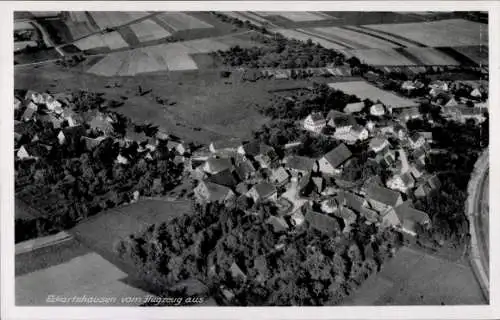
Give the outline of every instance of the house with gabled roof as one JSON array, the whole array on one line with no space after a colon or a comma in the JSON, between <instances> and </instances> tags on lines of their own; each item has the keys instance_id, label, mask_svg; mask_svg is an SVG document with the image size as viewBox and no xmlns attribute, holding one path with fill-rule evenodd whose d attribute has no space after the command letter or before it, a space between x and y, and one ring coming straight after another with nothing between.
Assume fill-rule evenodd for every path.
<instances>
[{"instance_id":1,"label":"house with gabled roof","mask_svg":"<svg viewBox=\"0 0 500 320\"><path fill-rule=\"evenodd\" d=\"M179 155L183 155L186 153L190 152L189 146L185 143L181 141L168 140L166 145L169 150L169 151L173 151L179 154Z\"/></svg>"},{"instance_id":2,"label":"house with gabled roof","mask_svg":"<svg viewBox=\"0 0 500 320\"><path fill-rule=\"evenodd\" d=\"M106 137L102 136L96 138L92 138L84 136L83 135L82 139L84 142L87 149L88 150L92 150L96 148L103 140L107 139Z\"/></svg>"},{"instance_id":3,"label":"house with gabled roof","mask_svg":"<svg viewBox=\"0 0 500 320\"><path fill-rule=\"evenodd\" d=\"M391 146L389 142L386 137L380 136L379 136L372 138L369 144L369 150L371 150L377 153L381 152L385 148L389 147Z\"/></svg>"},{"instance_id":4,"label":"house with gabled roof","mask_svg":"<svg viewBox=\"0 0 500 320\"><path fill-rule=\"evenodd\" d=\"M237 186L238 182L238 181L231 170L230 169L226 169L224 170L219 172L215 174L213 174L206 178L205 181L208 182L228 187L232 189L233 189Z\"/></svg>"},{"instance_id":5,"label":"house with gabled roof","mask_svg":"<svg viewBox=\"0 0 500 320\"><path fill-rule=\"evenodd\" d=\"M43 157L47 156L52 148L53 147L37 142L33 143L29 143L31 144L22 145L17 151L16 149L16 157L21 160L31 159L35 159L36 160Z\"/></svg>"},{"instance_id":6,"label":"house with gabled roof","mask_svg":"<svg viewBox=\"0 0 500 320\"><path fill-rule=\"evenodd\" d=\"M370 205L379 212L384 211L389 207L395 207L403 203L402 195L398 192L375 184L370 184L366 189L366 197Z\"/></svg>"},{"instance_id":7,"label":"house with gabled roof","mask_svg":"<svg viewBox=\"0 0 500 320\"><path fill-rule=\"evenodd\" d=\"M361 217L365 218L366 219L365 223L370 224L376 223L379 222L379 214L378 212L367 207L361 207L359 212Z\"/></svg>"},{"instance_id":8,"label":"house with gabled roof","mask_svg":"<svg viewBox=\"0 0 500 320\"><path fill-rule=\"evenodd\" d=\"M38 109L38 106L32 102L29 102L21 118L24 121L29 121L33 120Z\"/></svg>"},{"instance_id":9,"label":"house with gabled roof","mask_svg":"<svg viewBox=\"0 0 500 320\"><path fill-rule=\"evenodd\" d=\"M318 161L319 167L319 171L325 174L331 175L340 174L342 171L342 166L350 157L351 159L352 154L345 144L343 143L338 146L327 153Z\"/></svg>"},{"instance_id":10,"label":"house with gabled roof","mask_svg":"<svg viewBox=\"0 0 500 320\"><path fill-rule=\"evenodd\" d=\"M277 233L283 232L289 229L289 226L283 217L271 216L266 220L266 223L270 224L273 228L273 230L276 234Z\"/></svg>"},{"instance_id":11,"label":"house with gabled roof","mask_svg":"<svg viewBox=\"0 0 500 320\"><path fill-rule=\"evenodd\" d=\"M293 176L297 176L299 174L303 175L307 173L316 169L316 161L315 159L303 156L290 155L283 159L283 167L290 171Z\"/></svg>"},{"instance_id":12,"label":"house with gabled roof","mask_svg":"<svg viewBox=\"0 0 500 320\"><path fill-rule=\"evenodd\" d=\"M33 103L39 104L43 103L43 96L39 93L32 90L28 90L26 93L25 98L25 100L35 102Z\"/></svg>"},{"instance_id":13,"label":"house with gabled roof","mask_svg":"<svg viewBox=\"0 0 500 320\"><path fill-rule=\"evenodd\" d=\"M386 184L388 188L400 191L404 193L409 192L407 191L415 186L415 180L412 175L408 172L404 172L406 173L395 175L389 179L388 180Z\"/></svg>"},{"instance_id":14,"label":"house with gabled roof","mask_svg":"<svg viewBox=\"0 0 500 320\"><path fill-rule=\"evenodd\" d=\"M248 191L247 196L251 197L254 201L255 202L272 201L276 201L277 199L277 190L275 186L269 183L265 182L261 182L255 185Z\"/></svg>"},{"instance_id":15,"label":"house with gabled roof","mask_svg":"<svg viewBox=\"0 0 500 320\"><path fill-rule=\"evenodd\" d=\"M471 91L470 96L474 98L478 98L478 99L482 97L482 94L480 90L478 89L480 88L475 88L475 89Z\"/></svg>"},{"instance_id":16,"label":"house with gabled roof","mask_svg":"<svg viewBox=\"0 0 500 320\"><path fill-rule=\"evenodd\" d=\"M415 197L418 198L426 197L428 195L432 192L439 189L441 187L441 183L436 174L420 179L421 180L414 192Z\"/></svg>"},{"instance_id":17,"label":"house with gabled roof","mask_svg":"<svg viewBox=\"0 0 500 320\"><path fill-rule=\"evenodd\" d=\"M203 203L208 202L224 202L230 200L235 197L234 193L230 188L220 185L206 181L201 181L198 185L194 190L195 197L198 201Z\"/></svg>"},{"instance_id":18,"label":"house with gabled roof","mask_svg":"<svg viewBox=\"0 0 500 320\"><path fill-rule=\"evenodd\" d=\"M416 149L423 146L426 141L423 135L422 136L419 132L415 132L408 137L408 141L410 145L411 148Z\"/></svg>"},{"instance_id":19,"label":"house with gabled roof","mask_svg":"<svg viewBox=\"0 0 500 320\"><path fill-rule=\"evenodd\" d=\"M395 208L396 213L401 223L400 222L399 230L408 235L413 236L417 236L417 230L418 226L426 229L430 228L431 224L431 220L427 213L416 209L412 207L411 201L407 201L403 203Z\"/></svg>"},{"instance_id":20,"label":"house with gabled roof","mask_svg":"<svg viewBox=\"0 0 500 320\"><path fill-rule=\"evenodd\" d=\"M344 113L357 113L362 111L365 106L364 102L357 102L355 103L351 103L347 104L343 110Z\"/></svg>"},{"instance_id":21,"label":"house with gabled roof","mask_svg":"<svg viewBox=\"0 0 500 320\"><path fill-rule=\"evenodd\" d=\"M361 196L351 192L347 191L340 191L336 196L337 202L341 205L347 207L356 211L356 212L360 212L362 207L368 207L369 205L367 199Z\"/></svg>"},{"instance_id":22,"label":"house with gabled roof","mask_svg":"<svg viewBox=\"0 0 500 320\"><path fill-rule=\"evenodd\" d=\"M345 116L341 117L339 116L334 118L328 122L329 126L334 127L335 129L335 133L337 134L341 134L350 132L353 126L355 126L357 123L354 117L350 115Z\"/></svg>"},{"instance_id":23,"label":"house with gabled roof","mask_svg":"<svg viewBox=\"0 0 500 320\"><path fill-rule=\"evenodd\" d=\"M245 160L239 161L236 163L235 168L235 172L239 179L243 181L247 180L253 177L256 173L256 169L250 160L246 159Z\"/></svg>"},{"instance_id":24,"label":"house with gabled roof","mask_svg":"<svg viewBox=\"0 0 500 320\"><path fill-rule=\"evenodd\" d=\"M290 181L290 174L281 166L279 167L271 170L271 176L269 177L269 181L278 187L284 185Z\"/></svg>"},{"instance_id":25,"label":"house with gabled roof","mask_svg":"<svg viewBox=\"0 0 500 320\"><path fill-rule=\"evenodd\" d=\"M209 149L212 153L221 154L227 154L236 153L238 149L242 144L241 140L237 139L228 139L230 140L217 141L210 143Z\"/></svg>"},{"instance_id":26,"label":"house with gabled roof","mask_svg":"<svg viewBox=\"0 0 500 320\"><path fill-rule=\"evenodd\" d=\"M227 169L232 170L233 166L233 165L230 159L226 158L216 158L212 157L212 158L207 159L203 167L203 170L207 173L211 174L215 174L222 171Z\"/></svg>"},{"instance_id":27,"label":"house with gabled roof","mask_svg":"<svg viewBox=\"0 0 500 320\"><path fill-rule=\"evenodd\" d=\"M309 115L306 118L303 125L305 130L312 131L310 132L320 133L322 130L326 125L326 120L320 112L314 112Z\"/></svg>"},{"instance_id":28,"label":"house with gabled roof","mask_svg":"<svg viewBox=\"0 0 500 320\"><path fill-rule=\"evenodd\" d=\"M319 213L309 209L306 211L305 218L310 228L317 230L326 235L330 236L334 236L341 232L341 228L336 218L327 215L322 213Z\"/></svg>"}]
</instances>

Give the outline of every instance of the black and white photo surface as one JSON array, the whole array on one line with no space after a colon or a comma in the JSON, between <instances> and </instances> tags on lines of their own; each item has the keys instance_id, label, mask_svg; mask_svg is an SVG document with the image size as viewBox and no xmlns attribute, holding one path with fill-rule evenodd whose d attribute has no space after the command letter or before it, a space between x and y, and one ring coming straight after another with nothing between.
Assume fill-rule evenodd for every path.
<instances>
[{"instance_id":1,"label":"black and white photo surface","mask_svg":"<svg viewBox=\"0 0 500 320\"><path fill-rule=\"evenodd\" d=\"M313 11L267 11L257 11L15 11L13 15L14 65L13 148L15 255L15 306L83 307L108 306L216 307L313 306L429 306L490 305L489 220L489 15L487 11Z\"/></svg>"}]
</instances>

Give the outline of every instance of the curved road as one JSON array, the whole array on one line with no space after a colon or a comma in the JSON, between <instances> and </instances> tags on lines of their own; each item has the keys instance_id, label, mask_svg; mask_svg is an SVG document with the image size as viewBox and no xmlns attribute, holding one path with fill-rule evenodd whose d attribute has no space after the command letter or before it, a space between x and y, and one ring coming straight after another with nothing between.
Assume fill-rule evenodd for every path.
<instances>
[{"instance_id":1,"label":"curved road","mask_svg":"<svg viewBox=\"0 0 500 320\"><path fill-rule=\"evenodd\" d=\"M476 214L475 217L475 223L477 227L477 242L481 260L487 274L489 276L489 171L486 167L483 177L480 182L475 201Z\"/></svg>"},{"instance_id":2,"label":"curved road","mask_svg":"<svg viewBox=\"0 0 500 320\"><path fill-rule=\"evenodd\" d=\"M470 254L471 264L474 271L483 291L485 298L489 301L489 203L489 156L487 150L477 161L474 168L468 188L469 197L468 195L466 212L470 223Z\"/></svg>"}]
</instances>

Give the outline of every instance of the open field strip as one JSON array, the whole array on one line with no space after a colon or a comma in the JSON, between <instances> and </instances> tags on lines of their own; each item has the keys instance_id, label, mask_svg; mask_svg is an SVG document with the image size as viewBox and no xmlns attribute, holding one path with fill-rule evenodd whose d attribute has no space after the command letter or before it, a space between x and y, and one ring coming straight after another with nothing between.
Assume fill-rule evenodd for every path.
<instances>
[{"instance_id":1,"label":"open field strip","mask_svg":"<svg viewBox=\"0 0 500 320\"><path fill-rule=\"evenodd\" d=\"M365 35L381 39L392 43L397 46L406 47L420 46L413 42L407 41L402 38L398 38L393 36L389 34L384 34L377 32L377 31L359 27L360 26L342 26L342 28L354 31L365 34Z\"/></svg>"},{"instance_id":2,"label":"open field strip","mask_svg":"<svg viewBox=\"0 0 500 320\"><path fill-rule=\"evenodd\" d=\"M488 26L483 24L461 19L450 19L448 20L443 20L427 22L368 25L363 26L371 29L383 31L415 41L433 47L447 46L452 47L457 46L488 45Z\"/></svg>"},{"instance_id":3,"label":"open field strip","mask_svg":"<svg viewBox=\"0 0 500 320\"><path fill-rule=\"evenodd\" d=\"M403 50L408 52L424 63L426 65L460 65L460 63L451 57L440 51L434 48L427 48L414 47L410 48L406 48Z\"/></svg>"},{"instance_id":4,"label":"open field strip","mask_svg":"<svg viewBox=\"0 0 500 320\"><path fill-rule=\"evenodd\" d=\"M164 49L164 56L168 70L175 71L197 70L198 68L196 63L189 55L189 53L193 53L192 49L184 47L185 48L179 47L174 47L172 46Z\"/></svg>"},{"instance_id":5,"label":"open field strip","mask_svg":"<svg viewBox=\"0 0 500 320\"><path fill-rule=\"evenodd\" d=\"M180 12L163 12L155 17L176 31L195 29L206 28L213 28L213 26L207 23L188 14Z\"/></svg>"},{"instance_id":6,"label":"open field strip","mask_svg":"<svg viewBox=\"0 0 500 320\"><path fill-rule=\"evenodd\" d=\"M308 35L308 36L322 39L325 41L331 42L348 49L354 49L359 48L359 44L354 42L350 40L337 38L332 37L330 34L318 30L310 29L301 29L297 28L296 30L303 33Z\"/></svg>"},{"instance_id":7,"label":"open field strip","mask_svg":"<svg viewBox=\"0 0 500 320\"><path fill-rule=\"evenodd\" d=\"M72 21L77 22L88 22L88 19L86 13L83 11L68 11L69 16Z\"/></svg>"},{"instance_id":8,"label":"open field strip","mask_svg":"<svg viewBox=\"0 0 500 320\"><path fill-rule=\"evenodd\" d=\"M310 21L314 21L330 19L335 19L334 17L330 17L324 14L317 12L312 12L306 11L302 12L286 11L257 11L256 14L263 16L280 16L289 20L296 22Z\"/></svg>"},{"instance_id":9,"label":"open field strip","mask_svg":"<svg viewBox=\"0 0 500 320\"><path fill-rule=\"evenodd\" d=\"M315 28L311 30L315 31L319 31L325 34L331 36L333 41L337 39L341 40L347 40L358 44L357 48L363 49L364 48L384 48L397 47L400 45L395 45L394 43L368 35L359 32L336 27L324 27L320 28Z\"/></svg>"},{"instance_id":10,"label":"open field strip","mask_svg":"<svg viewBox=\"0 0 500 320\"><path fill-rule=\"evenodd\" d=\"M134 74L140 73L155 72L159 70L163 70L164 68L164 64L162 64L156 59L151 50L149 50L146 48L140 48L142 49L137 49L140 51L141 55L140 54L140 59L138 59L137 69Z\"/></svg>"},{"instance_id":11,"label":"open field strip","mask_svg":"<svg viewBox=\"0 0 500 320\"><path fill-rule=\"evenodd\" d=\"M244 18L246 18L250 21L254 21L254 20L264 24L269 22L268 20L255 13L248 11L239 11L238 14Z\"/></svg>"},{"instance_id":12,"label":"open field strip","mask_svg":"<svg viewBox=\"0 0 500 320\"><path fill-rule=\"evenodd\" d=\"M128 58L128 52L116 52L105 57L101 60L92 66L87 72L99 75L106 76L116 75L122 66Z\"/></svg>"},{"instance_id":13,"label":"open field strip","mask_svg":"<svg viewBox=\"0 0 500 320\"><path fill-rule=\"evenodd\" d=\"M133 21L145 17L150 13L144 12L136 12L114 11L92 11L94 12L89 12L96 23L102 30L109 27L115 27L129 23Z\"/></svg>"},{"instance_id":14,"label":"open field strip","mask_svg":"<svg viewBox=\"0 0 500 320\"><path fill-rule=\"evenodd\" d=\"M345 93L354 95L358 96L361 100L368 99L375 101L380 100L384 104L393 108L401 108L415 106L419 104L409 99L403 98L396 95L390 92L381 89L365 81L349 81L347 82L340 82L328 83L328 86L337 90L343 91Z\"/></svg>"},{"instance_id":15,"label":"open field strip","mask_svg":"<svg viewBox=\"0 0 500 320\"><path fill-rule=\"evenodd\" d=\"M310 39L314 42L319 44L324 47L328 49L343 50L350 47L342 44L344 43L331 41L315 36L304 33L302 30L284 29L274 29L273 32L281 33L284 37L294 39L301 41L306 41Z\"/></svg>"},{"instance_id":16,"label":"open field strip","mask_svg":"<svg viewBox=\"0 0 500 320\"><path fill-rule=\"evenodd\" d=\"M184 42L183 45L184 45L195 50L196 52L201 53L205 53L214 52L218 50L226 50L230 48L230 46L216 40L210 39L211 38L207 38L205 39L193 40Z\"/></svg>"},{"instance_id":17,"label":"open field strip","mask_svg":"<svg viewBox=\"0 0 500 320\"><path fill-rule=\"evenodd\" d=\"M467 57L472 60L479 65L485 65L489 64L488 46L465 46L463 47L453 47L454 50Z\"/></svg>"},{"instance_id":18,"label":"open field strip","mask_svg":"<svg viewBox=\"0 0 500 320\"><path fill-rule=\"evenodd\" d=\"M171 34L153 21L148 19L147 20L143 20L137 23L130 25L130 27L137 37L141 43L143 42L165 38L171 35Z\"/></svg>"},{"instance_id":19,"label":"open field strip","mask_svg":"<svg viewBox=\"0 0 500 320\"><path fill-rule=\"evenodd\" d=\"M415 65L416 63L391 48L385 49L370 49L352 50L348 51L363 62L370 65Z\"/></svg>"}]
</instances>

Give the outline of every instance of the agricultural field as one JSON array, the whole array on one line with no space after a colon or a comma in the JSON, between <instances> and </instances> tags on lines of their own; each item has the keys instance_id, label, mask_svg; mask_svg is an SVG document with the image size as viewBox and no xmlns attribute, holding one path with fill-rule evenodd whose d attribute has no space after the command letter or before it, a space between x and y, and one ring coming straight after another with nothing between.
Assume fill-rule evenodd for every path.
<instances>
[{"instance_id":1,"label":"agricultural field","mask_svg":"<svg viewBox=\"0 0 500 320\"><path fill-rule=\"evenodd\" d=\"M135 12L113 11L94 11L89 13L92 19L98 27L100 29L112 28L120 26L148 16L150 14L147 12Z\"/></svg>"},{"instance_id":2,"label":"agricultural field","mask_svg":"<svg viewBox=\"0 0 500 320\"><path fill-rule=\"evenodd\" d=\"M312 21L325 20L334 18L322 12L309 12L303 11L299 12L289 11L259 11L254 13L263 17L273 16L280 16L284 18L295 22Z\"/></svg>"},{"instance_id":3,"label":"agricultural field","mask_svg":"<svg viewBox=\"0 0 500 320\"><path fill-rule=\"evenodd\" d=\"M372 49L352 50L348 52L358 58L362 62L367 64L376 66L391 65L415 65L419 63L406 57L392 48L387 48L385 49Z\"/></svg>"},{"instance_id":4,"label":"agricultural field","mask_svg":"<svg viewBox=\"0 0 500 320\"><path fill-rule=\"evenodd\" d=\"M481 65L488 65L489 63L489 53L488 55L489 50L488 46L466 46L462 47L453 47L453 51L454 50L465 56L475 62L476 64Z\"/></svg>"},{"instance_id":5,"label":"agricultural field","mask_svg":"<svg viewBox=\"0 0 500 320\"><path fill-rule=\"evenodd\" d=\"M68 13L65 22L69 31L71 35L71 39L74 40L79 39L93 33L97 32L98 28L93 24L89 21L89 14L83 11L73 11Z\"/></svg>"},{"instance_id":6,"label":"agricultural field","mask_svg":"<svg viewBox=\"0 0 500 320\"><path fill-rule=\"evenodd\" d=\"M128 275L95 252L89 252L81 247L82 246L72 239L72 243L68 249L68 244L63 244L64 248L60 250L59 246L52 248L50 253L46 253L37 259L29 259L16 256L16 265L23 260L29 265L34 261L52 259L57 261L55 264L17 276L15 280L15 294L16 304L21 306L34 305L42 306L47 305L68 305L60 302L56 303L47 302L48 295L59 295L67 297L80 296L117 297L116 302L104 305L132 305L129 303L125 304L121 301L121 297L140 296L148 295L148 293L136 287L130 285L127 281ZM32 257L33 253L27 253L25 257ZM65 256L61 260L61 255ZM70 305L79 305L75 303Z\"/></svg>"},{"instance_id":7,"label":"agricultural field","mask_svg":"<svg viewBox=\"0 0 500 320\"><path fill-rule=\"evenodd\" d=\"M102 49L113 50L120 49L128 47L128 44L117 31L103 34L97 34L87 37L81 39L73 43L79 49L83 51L94 49Z\"/></svg>"},{"instance_id":8,"label":"agricultural field","mask_svg":"<svg viewBox=\"0 0 500 320\"><path fill-rule=\"evenodd\" d=\"M198 67L195 61L191 56L193 54L207 54L219 50L225 50L235 45L239 45L242 47L250 47L258 44L241 35L235 35L222 38L209 38L173 43L155 45L134 49L127 51L112 52L86 71L90 73L103 76L133 76L137 74L143 73L165 71L178 71L197 70Z\"/></svg>"},{"instance_id":9,"label":"agricultural field","mask_svg":"<svg viewBox=\"0 0 500 320\"><path fill-rule=\"evenodd\" d=\"M76 238L80 239L94 250L108 252L112 252L114 243L119 239L124 238L129 235L143 230L152 224L167 221L178 215L189 213L191 209L190 202L186 201L170 202L155 200L145 200L137 203L103 212L78 225L70 231Z\"/></svg>"},{"instance_id":10,"label":"agricultural field","mask_svg":"<svg viewBox=\"0 0 500 320\"><path fill-rule=\"evenodd\" d=\"M331 49L337 50L341 51L348 48L347 44L336 41L334 42L325 38L305 32L301 30L287 29L273 29L272 31L282 34L284 37L301 41L308 41L310 38L314 42L319 44L326 48Z\"/></svg>"},{"instance_id":11,"label":"agricultural field","mask_svg":"<svg viewBox=\"0 0 500 320\"><path fill-rule=\"evenodd\" d=\"M471 269L468 265L442 259L407 247L402 247L394 257L383 266L381 271L364 282L354 295L345 301L343 305L374 305L378 306L387 305L475 305L485 304L480 287Z\"/></svg>"},{"instance_id":12,"label":"agricultural field","mask_svg":"<svg viewBox=\"0 0 500 320\"><path fill-rule=\"evenodd\" d=\"M143 20L139 22L130 25L130 27L140 42L145 42L158 39L165 38L171 35L171 33L167 31L151 20Z\"/></svg>"},{"instance_id":13,"label":"agricultural field","mask_svg":"<svg viewBox=\"0 0 500 320\"><path fill-rule=\"evenodd\" d=\"M185 30L210 28L214 28L212 25L197 18L188 14L180 12L164 12L156 15L156 19L160 21L174 32Z\"/></svg>"},{"instance_id":14,"label":"agricultural field","mask_svg":"<svg viewBox=\"0 0 500 320\"><path fill-rule=\"evenodd\" d=\"M383 24L365 25L366 28L375 30L405 38L422 44L426 46L435 47L477 46L488 46L488 26L484 24L461 19L449 19L447 20L442 20L426 22L389 24Z\"/></svg>"},{"instance_id":15,"label":"agricultural field","mask_svg":"<svg viewBox=\"0 0 500 320\"><path fill-rule=\"evenodd\" d=\"M370 99L374 101L380 100L384 105L389 106L393 108L402 108L414 106L417 106L418 104L412 100L400 97L390 92L382 90L365 81L351 81L349 82L339 82L329 83L328 85L332 88L342 91L347 94L355 95L362 100L366 99Z\"/></svg>"},{"instance_id":16,"label":"agricultural field","mask_svg":"<svg viewBox=\"0 0 500 320\"><path fill-rule=\"evenodd\" d=\"M412 48L408 48L402 49L402 52L408 52L411 56L416 58L416 61L421 62L420 65L460 65L460 62L456 60L450 56L441 51L434 48L410 47Z\"/></svg>"}]
</instances>

